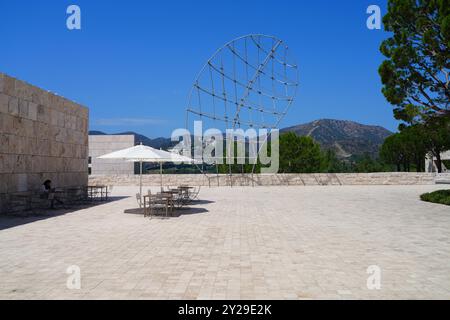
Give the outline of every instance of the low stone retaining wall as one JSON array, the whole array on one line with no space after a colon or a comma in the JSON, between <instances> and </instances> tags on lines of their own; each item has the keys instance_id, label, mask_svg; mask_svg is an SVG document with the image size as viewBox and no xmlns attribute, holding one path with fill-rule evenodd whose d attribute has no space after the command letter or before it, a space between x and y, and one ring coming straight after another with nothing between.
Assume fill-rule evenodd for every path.
<instances>
[{"instance_id":1,"label":"low stone retaining wall","mask_svg":"<svg viewBox=\"0 0 450 320\"><path fill-rule=\"evenodd\" d=\"M437 174L435 181L436 181L436 184L450 184L450 173L440 173L442 174Z\"/></svg>"},{"instance_id":2,"label":"low stone retaining wall","mask_svg":"<svg viewBox=\"0 0 450 320\"><path fill-rule=\"evenodd\" d=\"M208 186L212 187L223 186L313 186L340 185L430 185L435 183L435 174L431 173L342 173L340 174L282 174L234 175L230 177L229 175L221 175L217 176L213 175L193 174L169 174L163 175L163 186L176 186L182 184L198 186ZM89 177L89 185L135 186L139 184L139 175L93 175ZM145 186L160 186L160 176L157 174L143 175L142 180Z\"/></svg>"}]
</instances>

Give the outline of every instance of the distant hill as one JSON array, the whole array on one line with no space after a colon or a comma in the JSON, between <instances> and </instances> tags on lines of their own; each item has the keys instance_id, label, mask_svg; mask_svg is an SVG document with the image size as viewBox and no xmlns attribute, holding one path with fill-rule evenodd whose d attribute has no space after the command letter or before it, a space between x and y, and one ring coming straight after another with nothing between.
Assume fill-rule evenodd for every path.
<instances>
[{"instance_id":1,"label":"distant hill","mask_svg":"<svg viewBox=\"0 0 450 320\"><path fill-rule=\"evenodd\" d=\"M379 150L385 139L393 133L383 127L375 126L365 125L351 121L326 119L322 119L316 121L287 128L281 130L281 133L286 132L294 132L300 136L310 136L324 148L334 150L339 158L349 158L367 153L375 157L378 155Z\"/></svg>"},{"instance_id":2,"label":"distant hill","mask_svg":"<svg viewBox=\"0 0 450 320\"><path fill-rule=\"evenodd\" d=\"M300 136L309 136L319 143L326 149L333 149L339 158L343 159L347 159L367 153L375 158L378 155L379 149L386 137L394 134L383 127L375 126L365 125L350 121L326 119L322 119L312 122L298 125L280 130L281 133L288 132L294 132ZM130 131L115 134L134 135L136 143L142 143L157 149L161 148L166 149L175 145L170 138L159 138L151 139L143 135ZM90 131L89 135L103 135L106 133L99 131Z\"/></svg>"}]
</instances>

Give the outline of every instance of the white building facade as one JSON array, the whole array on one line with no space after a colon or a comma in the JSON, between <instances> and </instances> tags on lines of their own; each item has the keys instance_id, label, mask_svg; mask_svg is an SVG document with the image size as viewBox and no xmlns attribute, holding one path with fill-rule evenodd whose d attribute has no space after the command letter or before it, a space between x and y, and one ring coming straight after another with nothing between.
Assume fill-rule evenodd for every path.
<instances>
[{"instance_id":1,"label":"white building facade","mask_svg":"<svg viewBox=\"0 0 450 320\"><path fill-rule=\"evenodd\" d=\"M436 157L433 157L430 155L426 157L425 168L426 172L438 172L437 166L436 163ZM441 160L450 160L450 150L441 154ZM447 168L444 163L442 166L443 172L450 172L450 168Z\"/></svg>"},{"instance_id":2,"label":"white building facade","mask_svg":"<svg viewBox=\"0 0 450 320\"><path fill-rule=\"evenodd\" d=\"M89 174L96 175L130 174L134 174L134 163L125 161L118 159L98 159L98 157L112 152L135 146L135 139L134 135L89 135Z\"/></svg>"}]
</instances>

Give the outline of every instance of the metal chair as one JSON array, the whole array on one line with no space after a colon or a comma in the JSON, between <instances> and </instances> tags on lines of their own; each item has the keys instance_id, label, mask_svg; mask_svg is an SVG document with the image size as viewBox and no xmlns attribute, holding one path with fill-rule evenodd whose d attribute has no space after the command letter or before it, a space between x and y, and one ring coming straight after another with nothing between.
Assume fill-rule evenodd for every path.
<instances>
[{"instance_id":1,"label":"metal chair","mask_svg":"<svg viewBox=\"0 0 450 320\"><path fill-rule=\"evenodd\" d=\"M146 197L148 200L148 211L147 208L144 208L144 217L148 215L153 216L156 211L159 210L165 210L166 217L168 216L168 212L170 207L171 207L170 200L163 198L159 195L154 195L150 194Z\"/></svg>"},{"instance_id":2,"label":"metal chair","mask_svg":"<svg viewBox=\"0 0 450 320\"><path fill-rule=\"evenodd\" d=\"M143 209L142 208L143 204L142 203L141 195L138 193L136 195L136 199L139 206L139 208Z\"/></svg>"},{"instance_id":3,"label":"metal chair","mask_svg":"<svg viewBox=\"0 0 450 320\"><path fill-rule=\"evenodd\" d=\"M194 201L199 199L198 198L201 188L201 186L197 186L193 191L189 191L189 195L190 201Z\"/></svg>"}]
</instances>

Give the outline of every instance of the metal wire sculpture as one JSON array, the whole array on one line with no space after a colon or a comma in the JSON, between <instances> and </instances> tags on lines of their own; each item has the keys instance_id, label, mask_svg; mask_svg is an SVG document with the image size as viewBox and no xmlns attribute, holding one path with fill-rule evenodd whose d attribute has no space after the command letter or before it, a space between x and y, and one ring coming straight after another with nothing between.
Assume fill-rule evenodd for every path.
<instances>
[{"instance_id":1,"label":"metal wire sculpture","mask_svg":"<svg viewBox=\"0 0 450 320\"><path fill-rule=\"evenodd\" d=\"M277 129L279 124L286 114L293 103L298 87L298 66L292 59L287 45L276 37L260 34L251 34L234 39L218 49L215 53L205 64L198 75L192 87L186 112L186 126L189 130L194 121L202 121L203 127L214 128L221 130L242 128L267 129Z\"/></svg>"}]
</instances>

